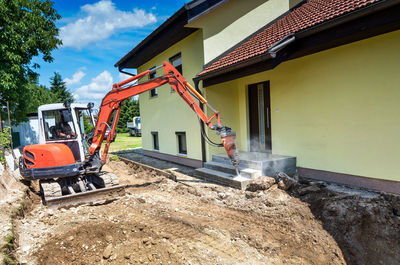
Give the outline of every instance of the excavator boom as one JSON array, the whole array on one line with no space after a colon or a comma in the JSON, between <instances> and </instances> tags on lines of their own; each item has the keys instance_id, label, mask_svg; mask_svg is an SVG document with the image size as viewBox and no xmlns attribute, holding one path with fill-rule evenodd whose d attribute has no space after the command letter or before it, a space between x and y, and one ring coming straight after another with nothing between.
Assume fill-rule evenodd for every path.
<instances>
[{"instance_id":1,"label":"excavator boom","mask_svg":"<svg viewBox=\"0 0 400 265\"><path fill-rule=\"evenodd\" d=\"M103 142L107 128L111 129L108 135L101 159L102 164L105 163L108 150L110 144L115 135L115 131L119 116L122 102L131 97L158 87L168 83L208 127L216 132L221 137L222 143L233 165L238 169L239 157L236 145L236 135L230 128L222 125L221 122L219 112L215 110L199 92L194 89L180 73L179 71L168 62L164 61L162 66L145 71L114 85L111 91L106 95L102 101L98 118L89 152L91 157L98 156L100 148ZM151 74L159 68L164 68L164 75L142 83L131 83ZM204 112L197 103L195 98L208 107L213 113L209 118ZM214 119L216 122L212 122Z\"/></svg>"}]
</instances>

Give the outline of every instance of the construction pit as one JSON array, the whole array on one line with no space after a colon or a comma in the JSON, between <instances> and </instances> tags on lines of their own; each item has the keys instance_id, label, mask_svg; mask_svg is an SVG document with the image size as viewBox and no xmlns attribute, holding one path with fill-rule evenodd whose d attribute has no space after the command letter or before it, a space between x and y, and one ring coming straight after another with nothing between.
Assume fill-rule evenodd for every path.
<instances>
[{"instance_id":1,"label":"construction pit","mask_svg":"<svg viewBox=\"0 0 400 265\"><path fill-rule=\"evenodd\" d=\"M31 182L27 195L24 212L14 220L15 234L15 249L10 253L21 264L400 264L400 196L348 188L328 183L303 180L291 182L286 179L275 179L264 177L257 180L244 191L205 182L190 176L192 169L150 158L125 155L126 157L164 169L160 171L114 158L102 169L119 175L120 183L127 185L124 196L94 205L83 205L58 209L51 209L42 205L37 182ZM12 207L8 202L0 207Z\"/></svg>"}]
</instances>

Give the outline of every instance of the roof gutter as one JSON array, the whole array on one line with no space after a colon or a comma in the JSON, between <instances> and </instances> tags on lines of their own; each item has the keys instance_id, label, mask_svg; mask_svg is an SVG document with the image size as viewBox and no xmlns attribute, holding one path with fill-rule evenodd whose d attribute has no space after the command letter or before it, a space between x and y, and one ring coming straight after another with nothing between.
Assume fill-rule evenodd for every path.
<instances>
[{"instance_id":1,"label":"roof gutter","mask_svg":"<svg viewBox=\"0 0 400 265\"><path fill-rule=\"evenodd\" d=\"M188 20L188 23L190 23L204 15L210 12L228 1L229 0L222 0L222 1L214 5L197 15L193 17ZM185 4L186 8L189 9L190 9L200 4L205 1L199 1L193 5L187 4Z\"/></svg>"},{"instance_id":2,"label":"roof gutter","mask_svg":"<svg viewBox=\"0 0 400 265\"><path fill-rule=\"evenodd\" d=\"M277 52L284 48L288 45L295 41L295 37L292 33L276 43L270 48L269 48L267 52L263 54L240 62L236 64L231 65L224 68L219 69L195 78L193 79L195 82L213 77L232 71L263 61L264 61L275 58Z\"/></svg>"},{"instance_id":3,"label":"roof gutter","mask_svg":"<svg viewBox=\"0 0 400 265\"><path fill-rule=\"evenodd\" d=\"M232 65L219 69L210 72L200 76L197 76L192 80L197 81L204 80L210 78L236 70L256 63L259 62L267 60L272 58L270 54L268 53L264 53L264 54L256 56L251 58Z\"/></svg>"},{"instance_id":4,"label":"roof gutter","mask_svg":"<svg viewBox=\"0 0 400 265\"><path fill-rule=\"evenodd\" d=\"M356 19L360 17L365 16L378 11L389 8L395 5L400 3L400 0L384 0L359 9L342 16L336 18L315 26L293 34L288 35L284 38L276 43L270 48L264 54L256 56L246 60L205 74L200 76L195 77L193 80L203 80L218 76L253 64L263 61L276 58L277 52L288 46L296 40L301 39L328 29L350 21Z\"/></svg>"}]
</instances>

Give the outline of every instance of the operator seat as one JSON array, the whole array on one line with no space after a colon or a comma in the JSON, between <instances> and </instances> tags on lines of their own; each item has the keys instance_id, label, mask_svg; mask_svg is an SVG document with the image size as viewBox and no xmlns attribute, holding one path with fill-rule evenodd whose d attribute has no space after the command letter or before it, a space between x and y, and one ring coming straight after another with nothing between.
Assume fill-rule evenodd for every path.
<instances>
[{"instance_id":1,"label":"operator seat","mask_svg":"<svg viewBox=\"0 0 400 265\"><path fill-rule=\"evenodd\" d=\"M55 139L59 137L56 137L57 135L55 126L51 126L49 130L51 134L51 137L48 139Z\"/></svg>"}]
</instances>

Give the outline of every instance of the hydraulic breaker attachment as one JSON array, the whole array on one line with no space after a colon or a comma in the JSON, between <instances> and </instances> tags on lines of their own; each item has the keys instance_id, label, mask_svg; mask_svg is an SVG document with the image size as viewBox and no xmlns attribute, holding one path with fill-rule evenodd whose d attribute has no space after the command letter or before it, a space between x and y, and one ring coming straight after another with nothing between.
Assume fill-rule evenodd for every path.
<instances>
[{"instance_id":1,"label":"hydraulic breaker attachment","mask_svg":"<svg viewBox=\"0 0 400 265\"><path fill-rule=\"evenodd\" d=\"M231 162L234 167L235 167L237 175L240 175L239 168L239 161L240 163L239 155L236 144L236 133L229 128L229 127L224 126L219 129L217 129L217 134L219 134L221 138L222 142L222 143Z\"/></svg>"}]
</instances>

